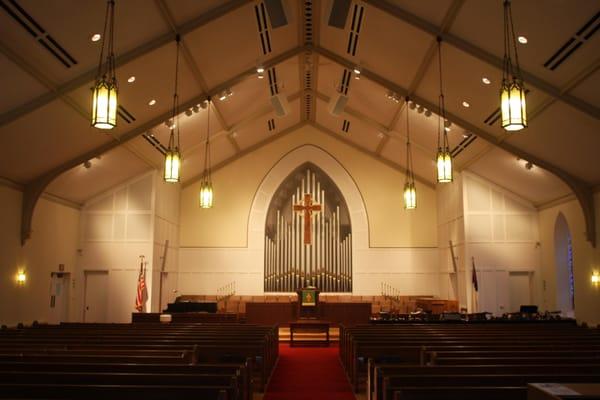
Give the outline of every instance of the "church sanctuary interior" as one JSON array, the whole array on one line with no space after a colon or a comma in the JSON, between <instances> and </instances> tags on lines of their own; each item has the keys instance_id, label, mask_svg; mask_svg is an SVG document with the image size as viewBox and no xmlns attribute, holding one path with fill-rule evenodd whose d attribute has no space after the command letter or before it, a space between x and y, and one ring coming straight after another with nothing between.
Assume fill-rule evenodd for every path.
<instances>
[{"instance_id":1,"label":"church sanctuary interior","mask_svg":"<svg viewBox=\"0 0 600 400\"><path fill-rule=\"evenodd\" d=\"M0 399L163 399L184 398L234 400L600 399L600 0L0 0L0 142L5 151L0 159Z\"/></svg>"}]
</instances>

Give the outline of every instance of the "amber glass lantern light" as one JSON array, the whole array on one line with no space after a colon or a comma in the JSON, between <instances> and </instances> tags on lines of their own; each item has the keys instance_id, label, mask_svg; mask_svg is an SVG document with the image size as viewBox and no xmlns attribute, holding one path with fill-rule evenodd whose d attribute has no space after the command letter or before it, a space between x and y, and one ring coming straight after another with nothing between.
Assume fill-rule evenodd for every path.
<instances>
[{"instance_id":1,"label":"amber glass lantern light","mask_svg":"<svg viewBox=\"0 0 600 400\"><path fill-rule=\"evenodd\" d=\"M204 170L202 176L199 197L199 203L201 208L212 208L214 197L213 188L211 178L210 142L210 111L211 103L210 96L207 100L207 128L205 148L205 157Z\"/></svg>"},{"instance_id":2,"label":"amber glass lantern light","mask_svg":"<svg viewBox=\"0 0 600 400\"><path fill-rule=\"evenodd\" d=\"M512 19L511 4L509 0L504 0L504 44L503 77L500 91L501 113L501 126L507 131L518 131L527 127L526 102L526 93L519 65L514 28ZM514 66L513 63L513 52L514 54Z\"/></svg>"},{"instance_id":3,"label":"amber glass lantern light","mask_svg":"<svg viewBox=\"0 0 600 400\"><path fill-rule=\"evenodd\" d=\"M416 209L417 203L415 181L412 157L410 140L409 119L409 99L407 96L405 105L406 113L407 138L406 147L406 178L403 195L404 199L404 208L407 210L411 210Z\"/></svg>"},{"instance_id":4,"label":"amber glass lantern light","mask_svg":"<svg viewBox=\"0 0 600 400\"><path fill-rule=\"evenodd\" d=\"M99 129L111 129L117 126L118 88L115 71L114 38L114 0L109 0L107 4L104 29L104 33L102 37L102 45L98 70L94 86L92 89L92 100L91 123L92 126ZM106 60L104 60L105 49L106 47Z\"/></svg>"},{"instance_id":5,"label":"amber glass lantern light","mask_svg":"<svg viewBox=\"0 0 600 400\"><path fill-rule=\"evenodd\" d=\"M170 127L169 145L165 153L164 174L164 180L169 183L176 183L180 181L181 158L180 147L179 113L178 109L179 105L178 98L178 69L179 59L180 37L178 34L176 37L176 54L175 77L175 84L172 115Z\"/></svg>"}]
</instances>

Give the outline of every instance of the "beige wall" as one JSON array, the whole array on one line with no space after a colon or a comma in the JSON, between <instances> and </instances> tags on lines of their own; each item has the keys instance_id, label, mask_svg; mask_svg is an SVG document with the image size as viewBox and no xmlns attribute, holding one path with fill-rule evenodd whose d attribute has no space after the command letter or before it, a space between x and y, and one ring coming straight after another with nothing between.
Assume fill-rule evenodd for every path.
<instances>
[{"instance_id":1,"label":"beige wall","mask_svg":"<svg viewBox=\"0 0 600 400\"><path fill-rule=\"evenodd\" d=\"M22 192L0 185L0 324L13 325L19 322L30 323L34 320L47 321L49 313L50 272L59 271L58 264L65 264L65 272L74 272L76 264L80 211L42 198L38 203L34 214L31 239L22 248L20 242L20 224ZM16 286L15 275L20 267L25 269L27 274L27 284L21 287Z\"/></svg>"},{"instance_id":2,"label":"beige wall","mask_svg":"<svg viewBox=\"0 0 600 400\"><path fill-rule=\"evenodd\" d=\"M434 189L417 182L419 208L409 213L402 208L402 190L405 179L404 174L342 143L310 126L305 126L239 159L214 173L213 180L215 195L215 206L208 210L199 209L198 203L199 181L184 188L181 195L180 243L182 247L245 247L247 243L247 227L249 214L253 199L260 182L276 162L293 149L305 144L313 144L321 148L338 160L353 178L364 199L369 221L370 247L437 247L436 197Z\"/></svg>"},{"instance_id":3,"label":"beige wall","mask_svg":"<svg viewBox=\"0 0 600 400\"><path fill-rule=\"evenodd\" d=\"M540 211L540 234L542 254L542 284L540 289L544 307L549 310L554 310L556 306L556 269L554 243L554 231L556 219L560 211L564 216L568 224L572 239L574 266L575 310L575 317L580 321L593 325L600 324L600 286L595 286L590 282L593 270L600 271L600 247L593 248L585 238L585 224L582 211L576 200L572 200ZM594 198L596 218L596 232L600 232L600 194L596 193Z\"/></svg>"}]
</instances>

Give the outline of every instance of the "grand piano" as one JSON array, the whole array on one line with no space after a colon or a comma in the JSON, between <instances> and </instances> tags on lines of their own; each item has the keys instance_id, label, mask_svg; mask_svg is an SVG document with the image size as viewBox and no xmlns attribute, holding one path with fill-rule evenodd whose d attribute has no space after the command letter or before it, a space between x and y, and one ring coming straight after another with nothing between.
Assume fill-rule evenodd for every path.
<instances>
[{"instance_id":1,"label":"grand piano","mask_svg":"<svg viewBox=\"0 0 600 400\"><path fill-rule=\"evenodd\" d=\"M181 313L196 312L217 313L217 302L213 301L202 301L185 299L185 296L180 296L175 299L175 302L167 304L167 308L162 312L169 313Z\"/></svg>"}]
</instances>

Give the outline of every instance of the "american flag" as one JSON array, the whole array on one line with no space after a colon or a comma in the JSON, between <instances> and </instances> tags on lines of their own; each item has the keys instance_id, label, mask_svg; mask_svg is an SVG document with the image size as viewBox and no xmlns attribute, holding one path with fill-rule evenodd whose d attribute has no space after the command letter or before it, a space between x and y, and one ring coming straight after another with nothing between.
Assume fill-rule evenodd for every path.
<instances>
[{"instance_id":1,"label":"american flag","mask_svg":"<svg viewBox=\"0 0 600 400\"><path fill-rule=\"evenodd\" d=\"M142 312L144 307L144 302L146 287L145 281L145 277L144 262L142 257L140 267L140 271L138 279L136 299L135 302L135 308L138 312Z\"/></svg>"}]
</instances>

